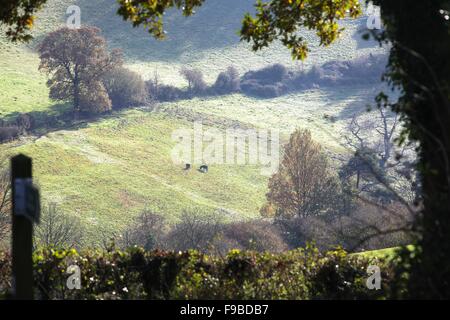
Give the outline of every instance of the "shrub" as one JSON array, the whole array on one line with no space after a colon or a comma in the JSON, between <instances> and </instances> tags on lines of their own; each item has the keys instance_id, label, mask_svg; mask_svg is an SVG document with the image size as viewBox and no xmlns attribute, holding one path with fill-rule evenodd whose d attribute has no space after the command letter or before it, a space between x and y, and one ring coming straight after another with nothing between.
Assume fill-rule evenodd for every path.
<instances>
[{"instance_id":1,"label":"shrub","mask_svg":"<svg viewBox=\"0 0 450 320\"><path fill-rule=\"evenodd\" d=\"M35 121L34 122L34 117L31 115L26 113L22 113L15 119L16 126L26 131L33 129Z\"/></svg>"},{"instance_id":2,"label":"shrub","mask_svg":"<svg viewBox=\"0 0 450 320\"><path fill-rule=\"evenodd\" d=\"M357 58L353 60L345 61L335 60L326 62L321 66L314 66L306 72L301 72L292 76L289 85L292 90L310 88L318 86L351 85L365 83L375 83L381 81L381 77L385 69L387 59L386 55L374 55L370 54L370 55Z\"/></svg>"},{"instance_id":3,"label":"shrub","mask_svg":"<svg viewBox=\"0 0 450 320\"><path fill-rule=\"evenodd\" d=\"M399 246L410 244L413 240L413 235L411 227L415 217L403 204L397 203L393 203L389 205L381 206L360 201L350 215L337 216L330 222L330 226L338 237L345 248L358 251L367 250L373 250L383 248Z\"/></svg>"},{"instance_id":4,"label":"shrub","mask_svg":"<svg viewBox=\"0 0 450 320\"><path fill-rule=\"evenodd\" d=\"M373 250L410 244L412 240L412 234L410 228L410 224L413 218L405 207L399 204L393 204L386 208L382 208L377 206L365 203L360 201L348 215L344 215L301 217L295 217L290 219L278 218L275 223L282 231L283 237L291 249L305 246L309 242L314 241L317 246L320 250L329 250L338 244L348 251L354 251Z\"/></svg>"},{"instance_id":5,"label":"shrub","mask_svg":"<svg viewBox=\"0 0 450 320\"><path fill-rule=\"evenodd\" d=\"M54 115L50 115L44 118L44 125L48 128L54 128L59 126L60 124L60 120L58 116Z\"/></svg>"},{"instance_id":6,"label":"shrub","mask_svg":"<svg viewBox=\"0 0 450 320\"><path fill-rule=\"evenodd\" d=\"M342 245L342 241L330 226L330 217L319 216L297 217L290 218L277 218L275 224L282 230L282 234L284 239L290 248L297 248L304 247L309 242L314 241L319 250L329 250L338 245Z\"/></svg>"},{"instance_id":7,"label":"shrub","mask_svg":"<svg viewBox=\"0 0 450 320\"><path fill-rule=\"evenodd\" d=\"M218 246L218 242L220 242L227 252L232 249L253 250L260 252L282 252L287 250L288 248L282 236L279 228L275 225L268 221L258 220L247 222L239 222L227 224L224 225L221 231L221 235L215 243L216 248ZM229 246L223 245L225 244L229 244ZM225 250L221 249L223 253Z\"/></svg>"},{"instance_id":8,"label":"shrub","mask_svg":"<svg viewBox=\"0 0 450 320\"><path fill-rule=\"evenodd\" d=\"M264 85L255 80L246 80L241 82L241 89L246 95L259 97L262 98L270 98L277 97L283 94L286 88L284 84L280 83L274 84L268 84Z\"/></svg>"},{"instance_id":9,"label":"shrub","mask_svg":"<svg viewBox=\"0 0 450 320\"><path fill-rule=\"evenodd\" d=\"M180 222L175 225L169 233L166 239L168 249L173 250L186 250L193 249L205 251L210 247L214 239L218 235L222 221L221 215L217 212L206 212L192 209L182 211L180 218Z\"/></svg>"},{"instance_id":10,"label":"shrub","mask_svg":"<svg viewBox=\"0 0 450 320\"><path fill-rule=\"evenodd\" d=\"M20 135L21 131L19 127L17 126L8 126L4 127L0 127L0 142L5 142L10 141L16 138Z\"/></svg>"},{"instance_id":11,"label":"shrub","mask_svg":"<svg viewBox=\"0 0 450 320\"><path fill-rule=\"evenodd\" d=\"M101 81L95 81L89 84L89 88L83 88L80 95L80 111L87 113L102 113L111 110L112 105L105 87Z\"/></svg>"},{"instance_id":12,"label":"shrub","mask_svg":"<svg viewBox=\"0 0 450 320\"><path fill-rule=\"evenodd\" d=\"M110 98L112 102L112 107L117 109L126 107L142 105L147 101L146 85L141 76L137 73L123 67L119 67L112 70L105 74L103 78L103 82Z\"/></svg>"},{"instance_id":13,"label":"shrub","mask_svg":"<svg viewBox=\"0 0 450 320\"><path fill-rule=\"evenodd\" d=\"M381 77L385 70L387 62L387 55L378 54L378 55L369 54L368 56L363 56L350 61L349 60L349 64L348 71L346 75L349 79L349 83L356 83L376 81L381 81Z\"/></svg>"},{"instance_id":14,"label":"shrub","mask_svg":"<svg viewBox=\"0 0 450 320\"><path fill-rule=\"evenodd\" d=\"M135 221L134 225L127 229L123 234L120 241L121 246L125 248L136 245L145 249L150 250L156 248L162 248L165 244L165 237L168 231L167 228L167 224L164 216L155 213L150 210L144 210Z\"/></svg>"},{"instance_id":15,"label":"shrub","mask_svg":"<svg viewBox=\"0 0 450 320\"><path fill-rule=\"evenodd\" d=\"M162 226L152 234L159 235L160 242L158 248L180 251L194 249L204 253L217 253L222 255L232 249L255 250L259 252L267 251L272 252L281 252L288 249L281 234L280 229L269 221L259 220L252 220L248 222L240 222L228 223L223 220L223 216L221 211L207 212L203 212L196 210L185 210L181 215L180 222L176 224L166 233L162 232Z\"/></svg>"},{"instance_id":16,"label":"shrub","mask_svg":"<svg viewBox=\"0 0 450 320\"><path fill-rule=\"evenodd\" d=\"M276 206L270 203L266 202L260 209L259 214L264 218L274 218L277 214L277 210Z\"/></svg>"},{"instance_id":17,"label":"shrub","mask_svg":"<svg viewBox=\"0 0 450 320\"><path fill-rule=\"evenodd\" d=\"M146 82L147 93L149 97L152 97L159 101L166 102L175 101L184 98L186 95L184 91L176 87L169 85L163 85L155 84L151 79Z\"/></svg>"},{"instance_id":18,"label":"shrub","mask_svg":"<svg viewBox=\"0 0 450 320\"><path fill-rule=\"evenodd\" d=\"M242 80L245 81L254 80L261 85L271 85L276 84L284 80L288 73L286 67L280 64L274 64L266 67L262 69L255 71L250 71L244 74Z\"/></svg>"},{"instance_id":19,"label":"shrub","mask_svg":"<svg viewBox=\"0 0 450 320\"><path fill-rule=\"evenodd\" d=\"M200 70L196 69L189 69L185 67L184 67L180 70L180 74L185 78L188 83L188 92L196 94L204 93L207 87L206 83L203 79L203 74Z\"/></svg>"},{"instance_id":20,"label":"shrub","mask_svg":"<svg viewBox=\"0 0 450 320\"><path fill-rule=\"evenodd\" d=\"M287 68L280 64L274 64L260 70L254 71L250 71L244 74L241 81L241 91L248 95L253 96L264 98L269 98L276 97L281 95L285 92L287 88L284 82L287 78L288 74Z\"/></svg>"},{"instance_id":21,"label":"shrub","mask_svg":"<svg viewBox=\"0 0 450 320\"><path fill-rule=\"evenodd\" d=\"M378 298L382 297L381 292L392 294L391 288L388 286L394 282L395 270L392 265L378 261L372 262L357 256L349 256L343 249L328 252L325 259L316 272L311 276L310 293L314 299L337 300L364 300ZM382 281L380 290L368 290L366 283L368 277L367 270L370 264L380 267Z\"/></svg>"},{"instance_id":22,"label":"shrub","mask_svg":"<svg viewBox=\"0 0 450 320\"><path fill-rule=\"evenodd\" d=\"M240 91L240 80L238 71L234 67L230 66L225 72L221 72L218 76L215 83L212 88L212 91L217 94L227 94Z\"/></svg>"}]
</instances>

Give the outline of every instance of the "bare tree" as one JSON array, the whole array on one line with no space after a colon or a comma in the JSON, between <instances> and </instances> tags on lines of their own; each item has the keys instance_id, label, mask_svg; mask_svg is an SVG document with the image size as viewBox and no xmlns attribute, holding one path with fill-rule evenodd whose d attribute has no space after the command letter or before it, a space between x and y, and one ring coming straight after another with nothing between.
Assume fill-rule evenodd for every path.
<instances>
[{"instance_id":1,"label":"bare tree","mask_svg":"<svg viewBox=\"0 0 450 320\"><path fill-rule=\"evenodd\" d=\"M398 135L397 129L399 124L398 119L398 115L393 113L389 113L383 108L377 108L378 115L363 123L359 120L357 114L355 114L348 128L352 137L346 137L347 143L355 149L360 149L369 148L374 150L379 158L379 166L384 169L396 165L398 162L392 162L393 158L393 153L395 146L395 139ZM403 155L405 148L396 151Z\"/></svg>"},{"instance_id":2,"label":"bare tree","mask_svg":"<svg viewBox=\"0 0 450 320\"><path fill-rule=\"evenodd\" d=\"M168 231L166 221L162 215L156 214L151 210L144 210L138 217L135 222L134 225L123 232L120 238L119 245L123 247L127 247L136 245L144 248L147 250L158 248L162 248L164 245L164 237Z\"/></svg>"},{"instance_id":3,"label":"bare tree","mask_svg":"<svg viewBox=\"0 0 450 320\"><path fill-rule=\"evenodd\" d=\"M67 215L60 211L54 202L43 208L40 224L36 227L35 232L36 244L38 245L54 247L78 247L82 245L83 231L84 231L78 218Z\"/></svg>"},{"instance_id":4,"label":"bare tree","mask_svg":"<svg viewBox=\"0 0 450 320\"><path fill-rule=\"evenodd\" d=\"M155 68L154 72L153 73L153 78L145 81L145 84L148 98L155 101L159 100L160 98L162 83L157 69Z\"/></svg>"},{"instance_id":5,"label":"bare tree","mask_svg":"<svg viewBox=\"0 0 450 320\"><path fill-rule=\"evenodd\" d=\"M348 250L353 251L373 250L376 249L411 244L412 236L412 224L415 217L411 215L407 208L398 202L392 203L386 205L374 204L360 199L357 203L357 208L350 215L337 217L329 225L329 232L334 234Z\"/></svg>"},{"instance_id":6,"label":"bare tree","mask_svg":"<svg viewBox=\"0 0 450 320\"><path fill-rule=\"evenodd\" d=\"M160 83L160 77L157 68L155 68L153 76L153 86L154 90L153 90L154 97L156 100L159 96L159 88L161 84Z\"/></svg>"},{"instance_id":7,"label":"bare tree","mask_svg":"<svg viewBox=\"0 0 450 320\"><path fill-rule=\"evenodd\" d=\"M399 136L400 126L397 114L390 113L384 108L378 108L377 116L373 116L368 120L363 121L355 113L347 129L349 133L345 134L346 145L353 153L341 169L340 174L341 178L348 181L355 176L355 189L358 194L371 196L377 194L388 198L393 196L392 191L397 192L410 202L416 198L418 190L418 173L414 170L416 157L413 145L406 143L401 147L397 147L396 140Z\"/></svg>"},{"instance_id":8,"label":"bare tree","mask_svg":"<svg viewBox=\"0 0 450 320\"><path fill-rule=\"evenodd\" d=\"M413 205L420 195L419 177L415 167L416 156L415 146L406 142L400 147L396 143L401 131L401 124L397 115L389 112L385 108L381 107L366 120L354 115L347 129L346 146L353 154L345 162L340 171L340 177L345 190L356 200L357 208L349 212L347 216L340 216L338 223L333 224L337 237L348 244L352 244L351 249L374 248L379 244L399 245L405 239L411 239L412 229L412 222L417 215L418 207Z\"/></svg>"},{"instance_id":9,"label":"bare tree","mask_svg":"<svg viewBox=\"0 0 450 320\"><path fill-rule=\"evenodd\" d=\"M348 215L296 217L292 219L277 219L275 222L282 231L285 240L292 248L303 247L309 242L313 241L322 250L329 250L338 245L343 246L346 250L353 251L371 250L404 245L411 243L411 226L413 219L406 208L399 203L394 203L384 206L367 203L361 200L357 200L355 204L355 209L351 211Z\"/></svg>"},{"instance_id":10,"label":"bare tree","mask_svg":"<svg viewBox=\"0 0 450 320\"><path fill-rule=\"evenodd\" d=\"M219 234L221 224L222 220L219 212L206 212L199 210L183 210L180 219L182 220L174 226L168 235L167 240L168 249L184 251L182 250L194 249L206 251L208 246L212 245L215 236Z\"/></svg>"}]
</instances>

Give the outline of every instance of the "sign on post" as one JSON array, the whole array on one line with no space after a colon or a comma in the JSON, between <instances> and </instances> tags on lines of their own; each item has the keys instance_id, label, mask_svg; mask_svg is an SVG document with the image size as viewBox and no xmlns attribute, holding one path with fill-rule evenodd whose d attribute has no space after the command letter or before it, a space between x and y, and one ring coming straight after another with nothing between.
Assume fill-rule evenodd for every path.
<instances>
[{"instance_id":1,"label":"sign on post","mask_svg":"<svg viewBox=\"0 0 450 320\"><path fill-rule=\"evenodd\" d=\"M32 242L33 236L33 223L39 223L40 209L39 192L32 182L32 159L22 154L11 158L12 209L12 265L14 298L22 300L33 300Z\"/></svg>"}]
</instances>

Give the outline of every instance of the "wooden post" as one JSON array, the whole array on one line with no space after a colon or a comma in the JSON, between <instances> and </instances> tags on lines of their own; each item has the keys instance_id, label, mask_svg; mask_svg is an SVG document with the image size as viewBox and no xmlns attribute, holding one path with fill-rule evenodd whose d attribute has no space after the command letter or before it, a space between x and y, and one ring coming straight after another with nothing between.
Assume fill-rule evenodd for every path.
<instances>
[{"instance_id":1,"label":"wooden post","mask_svg":"<svg viewBox=\"0 0 450 320\"><path fill-rule=\"evenodd\" d=\"M33 222L24 214L25 206L25 188L20 187L21 190L16 190L20 184L20 182L31 181L32 175L32 159L21 154L11 159L11 175L12 197L12 265L14 292L14 298L21 300L29 300L33 299L33 281L32 258L32 250ZM19 198L21 203L16 203Z\"/></svg>"}]
</instances>

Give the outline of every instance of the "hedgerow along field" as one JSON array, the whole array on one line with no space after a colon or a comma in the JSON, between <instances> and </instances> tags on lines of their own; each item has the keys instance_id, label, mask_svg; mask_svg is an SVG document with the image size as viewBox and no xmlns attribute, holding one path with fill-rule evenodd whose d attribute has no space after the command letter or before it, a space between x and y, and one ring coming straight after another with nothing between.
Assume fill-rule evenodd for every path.
<instances>
[{"instance_id":1,"label":"hedgerow along field","mask_svg":"<svg viewBox=\"0 0 450 320\"><path fill-rule=\"evenodd\" d=\"M262 100L237 94L224 97L197 98L162 104L159 112L153 112L145 108L120 112L88 123L82 123L53 132L43 132L0 146L5 153L22 152L33 156L36 181L41 188L44 203L56 202L66 214L78 216L86 225L88 242L97 243L100 229L105 233L119 232L127 226L140 211L147 207L167 216L170 221L176 221L183 207L201 207L209 210L224 209L229 219L249 219L257 217L267 191L267 177L260 175L259 167L243 166L213 166L207 176L193 172L186 176L180 167L171 163L169 153L174 144L170 137L173 130L192 126L192 120L175 117L177 110L186 109L200 113L219 125L223 118L241 121L246 125L281 129L284 138L296 127L310 129L315 139L332 152L347 152L340 146L338 138L349 117L346 107L362 111L377 93L376 87L352 87L333 89L317 89L271 99ZM236 33L242 14L251 9L252 1L234 1L233 10L223 10L224 2L212 1L199 10L195 16L185 20L174 13L167 16L168 38L164 43L153 40L144 30L134 29L114 14L115 8L107 1L79 1L83 24L100 26L112 49L117 46L124 50L127 66L149 79L157 69L163 83L182 87L187 86L178 72L181 66L195 67L203 70L210 85L218 73L234 64L241 73L277 62L283 63L293 70L305 69L332 59L350 59L370 53L385 52L373 44L366 44L354 35L365 19L344 22L347 29L336 44L328 48L318 49L312 34L306 35L312 44L312 51L305 63L293 62L285 49L279 46L257 53L252 52L247 44L239 43ZM71 1L50 1L36 19L35 41L28 45L12 45L1 40L0 90L0 117L7 119L20 112L35 112L39 118L69 110L70 105L57 103L49 99L45 76L38 71L39 60L34 49L46 32L57 29L64 23L66 9ZM324 114L336 116L338 120L332 123L324 119ZM216 12L227 12L219 17ZM163 110L176 110L169 114Z\"/></svg>"},{"instance_id":2,"label":"hedgerow along field","mask_svg":"<svg viewBox=\"0 0 450 320\"><path fill-rule=\"evenodd\" d=\"M321 300L387 299L395 297L397 293L393 284L397 282L394 262L381 258L369 258L356 255L350 255L341 249L321 253L313 245L305 248L277 254L232 250L224 257L210 256L192 250L185 252L145 251L141 248L129 248L123 251L112 248L107 251L95 251L57 250L50 248L36 250L33 256L34 274L34 294L36 299L90 299L94 300L143 299L230 299L299 300L308 299ZM0 251L0 298L9 298L11 287L8 275L11 267L11 256ZM380 266L382 280L379 290L368 290L366 286L367 276L366 271L370 264ZM72 264L76 264L82 271L80 290L71 290L66 286L67 276L65 271Z\"/></svg>"}]
</instances>

